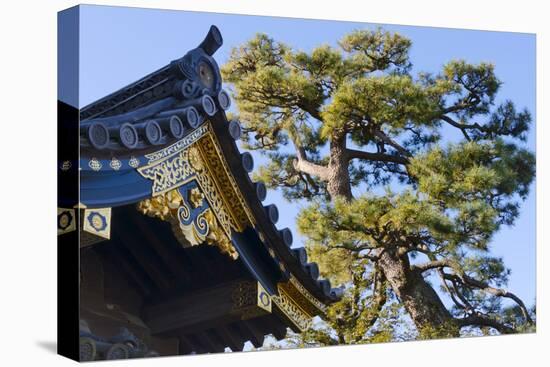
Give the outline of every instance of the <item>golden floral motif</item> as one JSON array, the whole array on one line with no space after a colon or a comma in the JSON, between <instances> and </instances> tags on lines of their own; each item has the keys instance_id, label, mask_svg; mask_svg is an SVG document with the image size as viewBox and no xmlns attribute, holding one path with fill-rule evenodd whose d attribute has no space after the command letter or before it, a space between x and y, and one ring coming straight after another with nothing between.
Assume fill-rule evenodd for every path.
<instances>
[{"instance_id":1,"label":"golden floral motif","mask_svg":"<svg viewBox=\"0 0 550 367\"><path fill-rule=\"evenodd\" d=\"M121 168L122 164L120 160L113 156L109 164L112 169L116 171L117 171Z\"/></svg>"},{"instance_id":2,"label":"golden floral motif","mask_svg":"<svg viewBox=\"0 0 550 367\"><path fill-rule=\"evenodd\" d=\"M64 171L68 171L72 166L72 164L70 160L66 160L65 162L64 160L61 166L61 170Z\"/></svg>"},{"instance_id":3,"label":"golden floral motif","mask_svg":"<svg viewBox=\"0 0 550 367\"><path fill-rule=\"evenodd\" d=\"M197 147L194 146L189 148L189 155L188 153L189 162L194 170L199 172L203 171L204 167L204 166L201 159L199 151Z\"/></svg>"},{"instance_id":4,"label":"golden floral motif","mask_svg":"<svg viewBox=\"0 0 550 367\"><path fill-rule=\"evenodd\" d=\"M138 210L144 214L149 216L158 218L166 221L170 219L171 212L175 210L183 203L183 199L180 193L176 190L172 190L163 195L154 197L141 201L138 205Z\"/></svg>"},{"instance_id":5,"label":"golden floral motif","mask_svg":"<svg viewBox=\"0 0 550 367\"><path fill-rule=\"evenodd\" d=\"M134 156L131 156L128 162L129 166L133 168L137 168L140 164L140 160Z\"/></svg>"},{"instance_id":6,"label":"golden floral motif","mask_svg":"<svg viewBox=\"0 0 550 367\"><path fill-rule=\"evenodd\" d=\"M67 215L62 215L59 221L59 226L62 227L66 227L68 226L70 221L70 217Z\"/></svg>"},{"instance_id":7,"label":"golden floral motif","mask_svg":"<svg viewBox=\"0 0 550 367\"><path fill-rule=\"evenodd\" d=\"M97 158L93 157L89 162L88 164L91 169L95 171L97 171L101 170L102 166L102 164Z\"/></svg>"},{"instance_id":8,"label":"golden floral motif","mask_svg":"<svg viewBox=\"0 0 550 367\"><path fill-rule=\"evenodd\" d=\"M206 240L208 244L217 246L222 252L228 254L232 259L237 259L239 255L232 243L230 239L221 226L219 226L217 221L212 211L208 208L207 213L208 216L207 219L210 227Z\"/></svg>"},{"instance_id":9,"label":"golden floral motif","mask_svg":"<svg viewBox=\"0 0 550 367\"><path fill-rule=\"evenodd\" d=\"M238 258L238 254L233 246L231 241L220 226L212 210L207 207L202 213L198 214L196 219L188 224L184 224L191 218L191 211L187 204L178 190L174 189L163 194L152 198L141 201L138 205L138 210L143 214L163 220L171 223L174 233L180 242L185 247L199 245L203 243L216 246L220 249L221 252L227 254L234 259Z\"/></svg>"},{"instance_id":10,"label":"golden floral motif","mask_svg":"<svg viewBox=\"0 0 550 367\"><path fill-rule=\"evenodd\" d=\"M75 210L71 208L58 208L58 225L57 223L58 231L58 235L70 232L76 230L76 223Z\"/></svg>"},{"instance_id":11,"label":"golden floral motif","mask_svg":"<svg viewBox=\"0 0 550 367\"><path fill-rule=\"evenodd\" d=\"M204 196L201 191L197 188L193 188L190 192L190 196L189 199L191 203L194 207L195 208L201 207L203 205L204 197Z\"/></svg>"}]
</instances>

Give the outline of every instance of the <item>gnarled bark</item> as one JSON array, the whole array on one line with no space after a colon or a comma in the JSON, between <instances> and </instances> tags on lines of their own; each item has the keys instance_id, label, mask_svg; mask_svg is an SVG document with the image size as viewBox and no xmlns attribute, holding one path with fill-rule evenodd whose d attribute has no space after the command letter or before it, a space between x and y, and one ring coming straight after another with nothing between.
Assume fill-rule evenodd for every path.
<instances>
[{"instance_id":1,"label":"gnarled bark","mask_svg":"<svg viewBox=\"0 0 550 367\"><path fill-rule=\"evenodd\" d=\"M431 285L427 283L421 274L411 270L410 263L407 254L401 254L397 251L387 250L383 250L380 254L378 263L393 291L399 298L418 330L420 331L429 326L436 334L439 330L444 334L440 336L458 336L458 328L454 331L456 335L449 335L449 327L455 323L454 319L443 303L438 295Z\"/></svg>"},{"instance_id":2,"label":"gnarled bark","mask_svg":"<svg viewBox=\"0 0 550 367\"><path fill-rule=\"evenodd\" d=\"M330 159L328 167L327 189L332 199L339 197L345 198L347 201L352 199L349 171L349 163L346 148L346 139L345 134L340 137L334 138L330 143Z\"/></svg>"}]
</instances>

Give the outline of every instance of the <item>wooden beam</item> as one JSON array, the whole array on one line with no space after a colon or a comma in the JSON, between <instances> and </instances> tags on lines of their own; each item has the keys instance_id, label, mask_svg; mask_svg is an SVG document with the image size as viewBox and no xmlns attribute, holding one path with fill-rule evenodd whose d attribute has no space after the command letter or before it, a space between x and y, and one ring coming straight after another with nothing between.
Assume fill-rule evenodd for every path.
<instances>
[{"instance_id":1,"label":"wooden beam","mask_svg":"<svg viewBox=\"0 0 550 367\"><path fill-rule=\"evenodd\" d=\"M258 285L257 281L241 280L222 284L209 288L185 294L154 304L146 305L143 310L145 322L150 328L153 334L179 334L183 331L188 333L222 325L254 315L255 318L269 313L259 306Z\"/></svg>"},{"instance_id":2,"label":"wooden beam","mask_svg":"<svg viewBox=\"0 0 550 367\"><path fill-rule=\"evenodd\" d=\"M143 222L137 219L136 215L140 214L136 212L131 215L127 215L134 228L138 229L146 241L154 248L161 259L166 266L173 275L187 282L190 282L190 276L185 270L184 265L179 262L174 254L167 250L166 245L159 240L149 229L143 229ZM173 241L176 241L175 237Z\"/></svg>"},{"instance_id":3,"label":"wooden beam","mask_svg":"<svg viewBox=\"0 0 550 367\"><path fill-rule=\"evenodd\" d=\"M264 341L264 337L266 332L260 328L258 324L254 321L257 321L253 319L251 320L244 320L241 325L248 333L248 334L252 336L250 340L254 347L258 348L262 346Z\"/></svg>"},{"instance_id":4,"label":"wooden beam","mask_svg":"<svg viewBox=\"0 0 550 367\"><path fill-rule=\"evenodd\" d=\"M122 269L127 275L129 282L135 284L136 287L145 297L152 293L152 289L154 286L149 278L141 271L130 264L130 260L127 255L125 250L115 242L109 242L98 247L98 251L104 255L103 262L107 258Z\"/></svg>"},{"instance_id":5,"label":"wooden beam","mask_svg":"<svg viewBox=\"0 0 550 367\"><path fill-rule=\"evenodd\" d=\"M287 332L287 327L285 323L280 319L275 316L276 315L271 314L258 319L259 322L263 323L272 335L278 340L285 339Z\"/></svg>"},{"instance_id":6,"label":"wooden beam","mask_svg":"<svg viewBox=\"0 0 550 367\"><path fill-rule=\"evenodd\" d=\"M170 289L174 287L173 282L167 278L165 273L153 264L157 261L153 261L154 257L151 255L156 255L152 250L146 251L146 248L144 248L143 239L137 238L134 233L132 233L121 225L119 229L119 233L117 234L118 240L116 245L123 245L132 255L142 268L143 268L159 289Z\"/></svg>"},{"instance_id":7,"label":"wooden beam","mask_svg":"<svg viewBox=\"0 0 550 367\"><path fill-rule=\"evenodd\" d=\"M178 354L183 355L190 354L195 351L194 350L192 345L184 335L180 335L178 338L179 343L178 348Z\"/></svg>"},{"instance_id":8,"label":"wooden beam","mask_svg":"<svg viewBox=\"0 0 550 367\"><path fill-rule=\"evenodd\" d=\"M206 244L200 244L202 245L188 247L184 249L185 256L187 257L192 265L192 269L189 270L193 273L193 278L197 283L204 284L208 284L212 278L212 274L216 274L217 269L213 268L209 262L204 259L203 250L207 250L202 247L209 246Z\"/></svg>"},{"instance_id":9,"label":"wooden beam","mask_svg":"<svg viewBox=\"0 0 550 367\"><path fill-rule=\"evenodd\" d=\"M180 338L180 345L184 345L186 349L191 351L188 354L197 354L206 353L208 352L207 348L200 343L194 335L180 335L179 340Z\"/></svg>"},{"instance_id":10,"label":"wooden beam","mask_svg":"<svg viewBox=\"0 0 550 367\"><path fill-rule=\"evenodd\" d=\"M217 339L215 334L212 329L208 329L210 330L203 331L196 334L197 338L202 344L207 346L209 352L222 353L225 349L225 345Z\"/></svg>"},{"instance_id":11,"label":"wooden beam","mask_svg":"<svg viewBox=\"0 0 550 367\"><path fill-rule=\"evenodd\" d=\"M217 333L221 336L223 340L225 345L229 347L233 352L241 351L244 347L244 343L245 341L238 336L232 328L233 325L226 326L222 326L217 328Z\"/></svg>"}]
</instances>

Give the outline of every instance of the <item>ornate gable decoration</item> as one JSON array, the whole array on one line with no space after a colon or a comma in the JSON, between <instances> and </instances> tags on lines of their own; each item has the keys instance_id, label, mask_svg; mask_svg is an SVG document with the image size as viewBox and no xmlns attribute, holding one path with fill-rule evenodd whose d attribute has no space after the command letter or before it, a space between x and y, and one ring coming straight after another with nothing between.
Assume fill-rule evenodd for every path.
<instances>
[{"instance_id":1,"label":"ornate gable decoration","mask_svg":"<svg viewBox=\"0 0 550 367\"><path fill-rule=\"evenodd\" d=\"M235 259L239 256L231 243L231 230L241 232L249 225L254 225L254 219L241 194L223 156L218 142L212 131L210 121L199 127L183 139L168 147L145 156L149 160L147 164L137 169L142 176L152 181L152 198L139 202L138 207L142 213L168 221L172 224L176 236L184 246L193 246L204 242L218 246L225 253Z\"/></svg>"}]
</instances>

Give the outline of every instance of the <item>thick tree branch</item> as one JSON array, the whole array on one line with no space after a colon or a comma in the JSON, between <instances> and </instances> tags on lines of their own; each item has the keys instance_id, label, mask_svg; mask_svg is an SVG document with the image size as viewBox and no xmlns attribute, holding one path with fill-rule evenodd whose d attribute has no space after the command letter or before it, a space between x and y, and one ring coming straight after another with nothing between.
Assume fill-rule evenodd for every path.
<instances>
[{"instance_id":1,"label":"thick tree branch","mask_svg":"<svg viewBox=\"0 0 550 367\"><path fill-rule=\"evenodd\" d=\"M444 273L442 269L437 269L438 275L446 292L450 295L451 299L459 309L468 310L467 301L466 303L464 299L460 294L453 283L452 282L453 288L453 289L449 288L449 286L446 279L444 279Z\"/></svg>"},{"instance_id":2,"label":"thick tree branch","mask_svg":"<svg viewBox=\"0 0 550 367\"><path fill-rule=\"evenodd\" d=\"M463 134L468 141L472 140L470 136L468 134L468 130L477 130L481 132L487 133L489 130L485 126L478 124L480 123L475 123L467 124L458 122L446 115L441 115L440 118L452 126L459 129Z\"/></svg>"},{"instance_id":3,"label":"thick tree branch","mask_svg":"<svg viewBox=\"0 0 550 367\"><path fill-rule=\"evenodd\" d=\"M474 107L481 101L478 95L470 93L466 98L460 100L460 102L456 103L455 104L444 109L443 109L442 113L445 114L449 113L453 113L465 110L469 108L473 108Z\"/></svg>"},{"instance_id":4,"label":"thick tree branch","mask_svg":"<svg viewBox=\"0 0 550 367\"><path fill-rule=\"evenodd\" d=\"M387 301L386 287L384 275L380 274L380 279L376 279L375 286L373 293L373 299L368 311L368 316L365 321L366 329L370 329L376 322L380 316L380 313ZM377 272L378 273L382 272Z\"/></svg>"},{"instance_id":5,"label":"thick tree branch","mask_svg":"<svg viewBox=\"0 0 550 367\"><path fill-rule=\"evenodd\" d=\"M452 287L453 290L455 294L461 301L464 305L466 310L470 312L476 311L475 310L475 309L472 305L461 292L456 281L451 281ZM444 281L446 282L445 278L444 280L445 274L442 269L438 269L438 271L441 275Z\"/></svg>"},{"instance_id":6,"label":"thick tree branch","mask_svg":"<svg viewBox=\"0 0 550 367\"><path fill-rule=\"evenodd\" d=\"M347 244L341 243L343 244L338 244L330 245L330 249L344 249L353 252L359 252L369 250L374 250L384 247L380 245L378 246L372 246L367 244L355 245L351 244Z\"/></svg>"},{"instance_id":7,"label":"thick tree branch","mask_svg":"<svg viewBox=\"0 0 550 367\"><path fill-rule=\"evenodd\" d=\"M328 167L316 164L307 160L304 148L297 148L297 160L294 161L294 168L298 171L317 177L323 181L327 181L329 172Z\"/></svg>"},{"instance_id":8,"label":"thick tree branch","mask_svg":"<svg viewBox=\"0 0 550 367\"><path fill-rule=\"evenodd\" d=\"M439 260L435 260L424 263L412 265L411 268L412 271L423 273L423 272L434 269L447 267L452 268L456 267L457 265L456 263L449 259L441 259Z\"/></svg>"},{"instance_id":9,"label":"thick tree branch","mask_svg":"<svg viewBox=\"0 0 550 367\"><path fill-rule=\"evenodd\" d=\"M474 314L461 319L455 319L459 327L473 326L490 327L495 329L502 334L509 334L516 333L515 329L505 325L494 319L482 314Z\"/></svg>"},{"instance_id":10,"label":"thick tree branch","mask_svg":"<svg viewBox=\"0 0 550 367\"><path fill-rule=\"evenodd\" d=\"M468 134L467 129L464 125L459 123L455 121L449 117L445 115L442 115L440 118L444 121L448 123L452 126L458 128L462 133L468 142L472 140L470 136Z\"/></svg>"},{"instance_id":11,"label":"thick tree branch","mask_svg":"<svg viewBox=\"0 0 550 367\"><path fill-rule=\"evenodd\" d=\"M379 130L375 130L373 134L385 143L391 146L395 149L402 155L406 157L410 157L412 155L406 149L389 137L386 134Z\"/></svg>"},{"instance_id":12,"label":"thick tree branch","mask_svg":"<svg viewBox=\"0 0 550 367\"><path fill-rule=\"evenodd\" d=\"M293 139L294 147L295 145L296 155L297 159L293 163L294 169L300 172L313 176L317 177L323 181L327 181L329 176L329 171L328 167L314 163L308 160L306 152L304 148L298 143Z\"/></svg>"},{"instance_id":13,"label":"thick tree branch","mask_svg":"<svg viewBox=\"0 0 550 367\"><path fill-rule=\"evenodd\" d=\"M362 151L351 149L347 149L346 152L348 160L355 159L365 160L370 161L374 161L395 163L405 165L409 163L409 159L405 157L396 156L387 154L379 153L375 153Z\"/></svg>"},{"instance_id":14,"label":"thick tree branch","mask_svg":"<svg viewBox=\"0 0 550 367\"><path fill-rule=\"evenodd\" d=\"M525 319L529 323L533 323L533 322L523 301L519 297L512 293L504 289L492 287L485 282L480 281L470 277L464 274L460 276L456 275L448 275L448 273L445 277L452 280L456 280L458 278L464 285L482 290L488 293L498 297L508 298L513 300L520 308Z\"/></svg>"},{"instance_id":15,"label":"thick tree branch","mask_svg":"<svg viewBox=\"0 0 550 367\"><path fill-rule=\"evenodd\" d=\"M309 104L304 101L302 101L297 104L299 108L306 112L311 116L321 122L323 122L323 121L322 117L317 108Z\"/></svg>"},{"instance_id":16,"label":"thick tree branch","mask_svg":"<svg viewBox=\"0 0 550 367\"><path fill-rule=\"evenodd\" d=\"M456 262L449 259L440 259L421 264L412 265L410 270L422 273L429 270L434 269L450 268L459 274L443 274L443 278L453 282L459 282L468 287L479 289L494 296L512 299L520 308L525 319L529 323L533 322L523 301L516 295L504 289L493 287L486 283L473 278L463 273Z\"/></svg>"}]
</instances>

